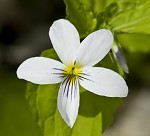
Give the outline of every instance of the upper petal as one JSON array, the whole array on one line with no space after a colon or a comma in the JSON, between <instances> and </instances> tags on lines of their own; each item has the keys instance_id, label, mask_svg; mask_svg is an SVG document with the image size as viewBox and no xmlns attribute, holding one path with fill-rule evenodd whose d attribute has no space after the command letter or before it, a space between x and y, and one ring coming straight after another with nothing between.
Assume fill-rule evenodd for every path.
<instances>
[{"instance_id":1,"label":"upper petal","mask_svg":"<svg viewBox=\"0 0 150 136\"><path fill-rule=\"evenodd\" d=\"M111 97L126 97L128 93L128 88L124 79L117 73L109 69L97 67L86 67L82 69L82 73L84 73L80 79L79 81L81 86L90 91L96 94Z\"/></svg>"},{"instance_id":2,"label":"upper petal","mask_svg":"<svg viewBox=\"0 0 150 136\"><path fill-rule=\"evenodd\" d=\"M18 78L27 80L28 81L32 82L36 84L49 84L58 83L62 81L61 77L63 70L65 66L61 63L58 61L51 59L43 57L34 57L26 60L21 64L17 70L17 74Z\"/></svg>"},{"instance_id":3,"label":"upper petal","mask_svg":"<svg viewBox=\"0 0 150 136\"><path fill-rule=\"evenodd\" d=\"M80 47L79 48L77 55L77 63L81 64L83 67L92 66L94 65L104 58L107 53L109 52L113 45L113 37L112 33L109 30L103 29L96 31L87 36L82 42Z\"/></svg>"},{"instance_id":4,"label":"upper petal","mask_svg":"<svg viewBox=\"0 0 150 136\"><path fill-rule=\"evenodd\" d=\"M77 50L80 44L80 40L79 35L75 27L68 21L64 19L60 19L60 20L55 21L50 28L49 33L50 38L54 48L62 62L67 65L69 63L71 63L75 61L76 57Z\"/></svg>"},{"instance_id":5,"label":"upper petal","mask_svg":"<svg viewBox=\"0 0 150 136\"><path fill-rule=\"evenodd\" d=\"M74 83L75 84L70 84L69 77L67 78L65 78L60 87L60 90L59 90L57 103L59 111L61 115L64 120L68 125L69 126L72 128L74 124L78 114L79 102L79 87L77 79Z\"/></svg>"}]
</instances>

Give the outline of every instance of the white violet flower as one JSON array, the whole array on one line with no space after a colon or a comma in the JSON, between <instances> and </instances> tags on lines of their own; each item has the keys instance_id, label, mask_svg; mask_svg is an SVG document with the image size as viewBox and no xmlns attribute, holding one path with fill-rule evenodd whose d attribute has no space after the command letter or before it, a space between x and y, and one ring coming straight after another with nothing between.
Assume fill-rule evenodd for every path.
<instances>
[{"instance_id":1,"label":"white violet flower","mask_svg":"<svg viewBox=\"0 0 150 136\"><path fill-rule=\"evenodd\" d=\"M128 88L123 78L117 73L109 69L104 68L100 67L92 67L105 57L105 55L109 52L113 45L114 40L112 34L109 30L103 29L94 32L89 35L80 43L79 35L75 27L68 21L64 19L61 19L54 22L50 28L49 33L50 38L54 48L61 61L61 62L49 58L41 57L36 57L30 58L24 61L18 68L17 73L18 78L26 80L36 84L52 84L61 83L58 95L57 103L59 111L62 117L67 124L72 128L74 124L78 114L79 102L80 97L79 94L79 84L84 88L95 94L100 95L111 97L126 97L128 93Z\"/></svg>"}]
</instances>

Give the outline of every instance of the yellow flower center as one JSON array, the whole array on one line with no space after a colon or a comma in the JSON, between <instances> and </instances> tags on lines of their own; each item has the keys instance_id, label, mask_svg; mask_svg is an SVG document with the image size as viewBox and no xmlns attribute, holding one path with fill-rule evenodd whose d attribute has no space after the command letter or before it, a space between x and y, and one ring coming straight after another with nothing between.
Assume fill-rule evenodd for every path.
<instances>
[{"instance_id":1,"label":"yellow flower center","mask_svg":"<svg viewBox=\"0 0 150 136\"><path fill-rule=\"evenodd\" d=\"M64 70L64 73L63 73L66 78L68 78L68 81L70 85L71 85L75 84L76 78L77 77L81 76L81 65L78 64L74 65L70 64L66 66Z\"/></svg>"},{"instance_id":2,"label":"yellow flower center","mask_svg":"<svg viewBox=\"0 0 150 136\"><path fill-rule=\"evenodd\" d=\"M64 74L65 76L69 75L76 76L80 76L81 74L81 69L80 65L74 65L76 66L72 65L67 65L64 70Z\"/></svg>"}]
</instances>

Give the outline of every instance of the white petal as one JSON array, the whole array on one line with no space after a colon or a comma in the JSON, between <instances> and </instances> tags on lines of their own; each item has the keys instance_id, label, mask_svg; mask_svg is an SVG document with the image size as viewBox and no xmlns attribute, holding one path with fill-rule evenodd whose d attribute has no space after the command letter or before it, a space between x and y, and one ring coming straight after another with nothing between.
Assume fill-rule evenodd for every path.
<instances>
[{"instance_id":1,"label":"white petal","mask_svg":"<svg viewBox=\"0 0 150 136\"><path fill-rule=\"evenodd\" d=\"M82 69L83 74L79 81L81 86L90 91L96 94L111 97L126 97L128 93L128 88L124 79L117 73L111 70L105 68L95 67L86 67Z\"/></svg>"},{"instance_id":2,"label":"white petal","mask_svg":"<svg viewBox=\"0 0 150 136\"><path fill-rule=\"evenodd\" d=\"M63 80L59 77L61 76L63 71L62 70L65 66L61 63L58 61L51 59L43 57L34 57L29 59L28 59L21 64L17 70L17 74L18 78L27 80L28 81L32 82L36 84L49 84L58 83L62 81Z\"/></svg>"},{"instance_id":3,"label":"white petal","mask_svg":"<svg viewBox=\"0 0 150 136\"><path fill-rule=\"evenodd\" d=\"M54 48L62 62L67 65L69 63L71 63L75 61L76 57L77 50L80 44L80 40L79 35L75 27L68 21L64 19L60 19L60 20L55 21L50 28L49 35Z\"/></svg>"},{"instance_id":4,"label":"white petal","mask_svg":"<svg viewBox=\"0 0 150 136\"><path fill-rule=\"evenodd\" d=\"M64 120L68 125L69 126L72 128L74 124L78 114L79 102L79 87L77 79L74 85L69 84L68 79L67 79L63 81L60 87L59 93L58 94L58 98L57 102L59 111L61 115Z\"/></svg>"},{"instance_id":5,"label":"white petal","mask_svg":"<svg viewBox=\"0 0 150 136\"><path fill-rule=\"evenodd\" d=\"M87 67L95 65L97 63L104 58L107 53L109 52L113 45L113 37L112 33L109 30L103 29L97 31L92 33L85 38L82 42L80 47L79 48L77 55L77 63L81 64L83 67Z\"/></svg>"}]
</instances>

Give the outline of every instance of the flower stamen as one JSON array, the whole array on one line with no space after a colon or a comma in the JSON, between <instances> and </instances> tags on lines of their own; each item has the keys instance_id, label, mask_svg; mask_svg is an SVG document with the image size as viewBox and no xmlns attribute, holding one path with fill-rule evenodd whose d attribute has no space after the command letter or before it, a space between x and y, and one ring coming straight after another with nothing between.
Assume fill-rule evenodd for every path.
<instances>
[{"instance_id":1,"label":"flower stamen","mask_svg":"<svg viewBox=\"0 0 150 136\"><path fill-rule=\"evenodd\" d=\"M63 71L63 74L66 79L63 81L67 80L67 82L70 83L68 84L73 86L74 85L76 81L76 77L80 77L81 75L81 68L76 65L67 65Z\"/></svg>"}]
</instances>

